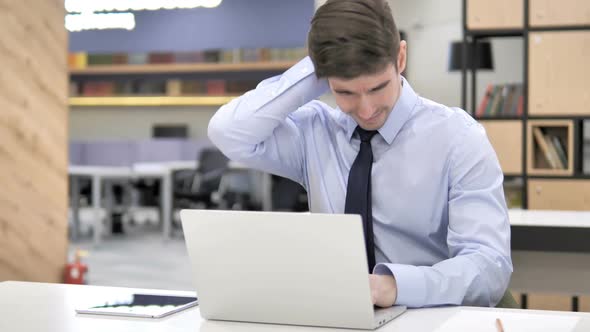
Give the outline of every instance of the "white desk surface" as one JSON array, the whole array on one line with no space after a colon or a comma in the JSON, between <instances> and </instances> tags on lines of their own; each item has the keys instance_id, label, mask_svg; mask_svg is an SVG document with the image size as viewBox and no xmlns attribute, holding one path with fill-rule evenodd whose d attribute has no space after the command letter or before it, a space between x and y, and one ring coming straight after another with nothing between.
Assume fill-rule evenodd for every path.
<instances>
[{"instance_id":1,"label":"white desk surface","mask_svg":"<svg viewBox=\"0 0 590 332\"><path fill-rule=\"evenodd\" d=\"M590 228L590 211L563 211L541 210L533 210L511 209L509 211L509 218L512 226L526 226L549 227L565 227Z\"/></svg>"},{"instance_id":2,"label":"white desk surface","mask_svg":"<svg viewBox=\"0 0 590 332\"><path fill-rule=\"evenodd\" d=\"M148 331L234 332L277 331L292 332L315 331L320 332L343 331L352 331L345 329L335 329L217 321L206 321L201 318L198 306L161 319L129 318L75 314L74 309L90 297L111 292L118 294L134 289L124 288L19 282L7 281L0 283L0 331L20 331L24 332L41 331L58 331L63 332L82 331L87 332ZM551 329L551 332L568 331L590 331L590 313L582 313L463 307L444 307L446 308L412 309L376 331L404 331L408 332L435 331L445 324L450 328L467 322L457 321L458 317L477 317L490 316L509 319L514 315L531 314L534 319L574 320L575 329ZM194 295L194 292L139 290L145 292L185 295ZM483 322L471 331L495 331L495 326L481 326Z\"/></svg>"},{"instance_id":3,"label":"white desk surface","mask_svg":"<svg viewBox=\"0 0 590 332\"><path fill-rule=\"evenodd\" d=\"M81 165L69 165L68 170L68 174L76 176L91 176L96 175L104 177L123 177L159 175L164 175L172 171L182 169L193 169L197 167L198 163L195 161L168 161L166 162L146 162L136 163L129 167L123 166L103 166ZM230 161L228 165L230 169L250 169L243 164L238 162Z\"/></svg>"},{"instance_id":4,"label":"white desk surface","mask_svg":"<svg viewBox=\"0 0 590 332\"><path fill-rule=\"evenodd\" d=\"M103 177L129 177L133 175L133 170L129 167L119 166L121 167L111 166L89 166L72 165L68 166L68 175L81 176L92 176L97 175Z\"/></svg>"}]
</instances>

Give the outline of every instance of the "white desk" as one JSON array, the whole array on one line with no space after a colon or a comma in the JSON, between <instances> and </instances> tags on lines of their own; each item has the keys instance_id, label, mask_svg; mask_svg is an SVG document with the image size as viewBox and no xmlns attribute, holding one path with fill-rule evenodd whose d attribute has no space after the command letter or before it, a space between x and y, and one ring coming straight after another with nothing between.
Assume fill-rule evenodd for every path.
<instances>
[{"instance_id":1,"label":"white desk","mask_svg":"<svg viewBox=\"0 0 590 332\"><path fill-rule=\"evenodd\" d=\"M590 259L589 253L571 252L531 251L513 250L512 255L514 270L509 289L525 293L543 293L567 295L585 295L590 294ZM565 211L510 209L509 214L510 222L512 226L539 228L590 228L590 211Z\"/></svg>"},{"instance_id":2,"label":"white desk","mask_svg":"<svg viewBox=\"0 0 590 332\"><path fill-rule=\"evenodd\" d=\"M173 187L172 174L175 170L196 168L198 164L194 161L168 161L170 162L137 163L130 167L88 166L69 166L70 183L72 195L72 211L74 223L74 234L78 235L79 215L79 179L84 177L92 179L92 199L95 216L93 226L93 237L95 245L101 242L102 227L102 219L98 216L102 204L101 200L102 182L108 179L139 179L154 178L162 181L160 188L162 228L163 237L165 240L170 238L172 221ZM272 179L270 174L262 173L262 204L263 210L270 211L272 207ZM228 166L232 169L249 169L245 165L235 162L230 162Z\"/></svg>"},{"instance_id":3,"label":"white desk","mask_svg":"<svg viewBox=\"0 0 590 332\"><path fill-rule=\"evenodd\" d=\"M128 167L83 166L69 166L68 171L70 178L70 185L72 198L71 202L74 228L74 236L78 235L79 217L79 178L91 178L92 202L95 217L93 219L93 238L95 244L99 244L101 239L102 231L102 222L99 211L102 205L101 201L102 183L104 179L127 179L133 176L133 171Z\"/></svg>"},{"instance_id":4,"label":"white desk","mask_svg":"<svg viewBox=\"0 0 590 332\"><path fill-rule=\"evenodd\" d=\"M511 209L509 211L509 218L512 226L552 227L563 227L586 228L590 228L590 211L563 211L541 210L533 210Z\"/></svg>"},{"instance_id":5,"label":"white desk","mask_svg":"<svg viewBox=\"0 0 590 332\"><path fill-rule=\"evenodd\" d=\"M160 319L126 318L84 315L75 314L74 309L90 297L111 292L125 292L133 289L89 286L18 282L1 282L0 287L0 331L15 331L30 332L34 331L87 332L111 332L160 331L173 332L177 331L206 332L242 332L275 331L294 332L315 331L319 332L342 331L352 331L345 329L335 329L247 323L212 321L206 321L201 318L197 307ZM576 319L575 332L590 331L590 313L573 313L542 311L460 307L448 307L444 308L418 309L410 310L378 330L386 332L402 331L407 332L434 331L454 315L465 310L472 314L489 313L501 318L512 314L524 312L550 318L555 317ZM168 294L173 293L179 295L195 295L191 292L180 292L160 291ZM495 327L487 326L487 330L480 327L469 331L495 331ZM553 329L549 332L558 332L566 330Z\"/></svg>"}]
</instances>

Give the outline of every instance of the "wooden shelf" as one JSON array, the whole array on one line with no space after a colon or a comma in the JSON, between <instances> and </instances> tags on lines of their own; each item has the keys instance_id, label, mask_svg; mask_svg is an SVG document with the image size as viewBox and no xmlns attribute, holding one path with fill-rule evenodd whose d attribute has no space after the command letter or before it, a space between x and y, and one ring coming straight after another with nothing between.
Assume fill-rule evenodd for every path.
<instances>
[{"instance_id":1,"label":"wooden shelf","mask_svg":"<svg viewBox=\"0 0 590 332\"><path fill-rule=\"evenodd\" d=\"M524 9L523 0L498 0L494 1L484 0L467 0L466 3L467 6L466 11L467 16L466 20L467 28L471 30L498 29L514 29L523 28L524 14Z\"/></svg>"},{"instance_id":2,"label":"wooden shelf","mask_svg":"<svg viewBox=\"0 0 590 332\"><path fill-rule=\"evenodd\" d=\"M588 210L588 204L590 204L590 180L562 179L530 179L528 185L528 204L530 209L565 210L583 211Z\"/></svg>"},{"instance_id":3,"label":"wooden shelf","mask_svg":"<svg viewBox=\"0 0 590 332\"><path fill-rule=\"evenodd\" d=\"M72 106L129 106L222 106L238 96L115 96L111 97L69 97L69 105Z\"/></svg>"},{"instance_id":4,"label":"wooden shelf","mask_svg":"<svg viewBox=\"0 0 590 332\"><path fill-rule=\"evenodd\" d=\"M490 141L496 151L505 176L509 174L522 175L524 185L522 193L524 209L550 209L587 210L590 206L590 175L577 168L583 165L584 152L575 139L582 136L580 120L590 120L590 94L587 87L587 79L590 74L590 67L586 65L590 46L590 0L500 0L496 1L482 0L463 0L463 28L464 42L468 43L486 38L511 37L525 37L523 65L524 70L523 85L526 91L523 97L524 114L520 117L503 119L499 118L475 118L485 126ZM467 81L467 71L461 75L462 83L462 106L466 109ZM472 89L477 91L474 79Z\"/></svg>"},{"instance_id":5,"label":"wooden shelf","mask_svg":"<svg viewBox=\"0 0 590 332\"><path fill-rule=\"evenodd\" d=\"M70 69L70 75L114 75L137 74L152 74L175 73L199 73L222 72L260 71L275 71L286 70L295 64L295 61L275 61L271 62L230 63L187 63L159 64L131 65L99 65L91 66L81 69L74 68Z\"/></svg>"},{"instance_id":6,"label":"wooden shelf","mask_svg":"<svg viewBox=\"0 0 590 332\"><path fill-rule=\"evenodd\" d=\"M561 176L573 176L573 121L569 120L530 120L527 124L527 174L532 175ZM553 159L556 163L559 158L555 145L547 143L547 132L541 140L541 145L534 132L534 128L542 128L551 132L551 136L558 136L563 145L562 149L566 156L565 168L561 169L551 167L548 161L549 158Z\"/></svg>"},{"instance_id":7,"label":"wooden shelf","mask_svg":"<svg viewBox=\"0 0 590 332\"><path fill-rule=\"evenodd\" d=\"M590 74L590 66L588 66L588 56L590 48L590 31L561 31L559 32L535 32L529 34L529 65L528 80L529 84L528 93L528 116L535 116L590 116L588 105L590 101L590 94L588 90L588 78ZM550 66L548 63L560 65Z\"/></svg>"},{"instance_id":8,"label":"wooden shelf","mask_svg":"<svg viewBox=\"0 0 590 332\"><path fill-rule=\"evenodd\" d=\"M491 144L496 152L498 158L502 169L505 174L522 174L522 132L523 126L522 121L518 120L506 121L484 120L480 120L480 122L485 129Z\"/></svg>"},{"instance_id":9,"label":"wooden shelf","mask_svg":"<svg viewBox=\"0 0 590 332\"><path fill-rule=\"evenodd\" d=\"M550 0L530 0L529 20L531 26L542 27L572 25L586 25L590 24L590 3L586 0L562 0L558 1Z\"/></svg>"}]
</instances>

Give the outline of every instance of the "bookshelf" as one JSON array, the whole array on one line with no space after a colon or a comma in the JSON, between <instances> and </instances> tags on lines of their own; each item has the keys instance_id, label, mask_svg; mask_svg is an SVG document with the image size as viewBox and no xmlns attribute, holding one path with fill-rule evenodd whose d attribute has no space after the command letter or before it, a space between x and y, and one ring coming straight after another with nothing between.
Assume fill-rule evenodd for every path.
<instances>
[{"instance_id":1,"label":"bookshelf","mask_svg":"<svg viewBox=\"0 0 590 332\"><path fill-rule=\"evenodd\" d=\"M68 57L70 81L70 92L69 105L73 107L100 106L113 107L148 106L219 106L252 89L263 79L283 72L294 65L306 53L304 48L279 49L275 48L210 50L188 52L162 52L127 54L120 53L102 54L70 53Z\"/></svg>"},{"instance_id":2,"label":"bookshelf","mask_svg":"<svg viewBox=\"0 0 590 332\"><path fill-rule=\"evenodd\" d=\"M176 73L191 74L223 72L267 71L284 71L294 65L297 61L262 61L258 62L232 63L196 63L186 64L180 63L135 65L131 64L109 65L97 65L84 68L70 68L70 75L96 76L101 75L117 75L140 74L169 74Z\"/></svg>"},{"instance_id":3,"label":"bookshelf","mask_svg":"<svg viewBox=\"0 0 590 332\"><path fill-rule=\"evenodd\" d=\"M463 48L474 47L475 43L484 39L512 37L522 38L524 50L522 83L515 85L510 84L482 87L486 93L483 100L477 100L477 69L462 68L462 106L476 118L486 129L488 136L498 155L502 169L507 178L518 177L522 179L522 208L549 209L561 209L564 205L552 199L539 200L530 187L536 180L548 181L557 185L550 187L558 191L557 196L590 195L590 175L583 173L583 120L590 119L590 95L587 82L590 72L588 61L590 46L590 2L583 0L564 0L559 2L547 0L463 0ZM468 70L471 74L469 85L471 96L470 106L466 103L468 89L467 74ZM578 210L590 210L590 198L584 205L575 205ZM518 92L510 91L518 88Z\"/></svg>"},{"instance_id":4,"label":"bookshelf","mask_svg":"<svg viewBox=\"0 0 590 332\"><path fill-rule=\"evenodd\" d=\"M477 70L464 67L462 71L461 98L463 108L483 125L496 152L505 176L505 190L507 199L521 203L521 208L540 210L590 210L590 175L585 173L583 165L584 137L584 120L590 119L590 96L587 80L590 75L590 15L590 1L584 0L463 0L463 41L464 53L482 39L517 37L522 39L523 46L522 91L518 93L521 105L509 107L509 89L492 86L484 87L484 100L476 100L477 84ZM512 226L512 247L521 250L569 251L559 241L560 228L530 228ZM521 293L520 306L541 309L546 302L557 302L557 299L540 299L538 294ZM561 308L578 308L579 294L567 294L561 297ZM510 180L518 179L521 199L508 197L508 187L514 193ZM585 252L590 252L587 240L569 236L567 241L574 242ZM468 88L471 96L470 105L466 104ZM467 72L471 72L469 85L467 81ZM495 100L494 92L502 91Z\"/></svg>"},{"instance_id":5,"label":"bookshelf","mask_svg":"<svg viewBox=\"0 0 590 332\"><path fill-rule=\"evenodd\" d=\"M222 106L238 96L115 96L111 97L69 97L69 106L96 106L113 107L118 106L122 107L143 106Z\"/></svg>"},{"instance_id":6,"label":"bookshelf","mask_svg":"<svg viewBox=\"0 0 590 332\"><path fill-rule=\"evenodd\" d=\"M573 176L573 120L530 120L527 124L527 174L532 175L538 175Z\"/></svg>"}]
</instances>

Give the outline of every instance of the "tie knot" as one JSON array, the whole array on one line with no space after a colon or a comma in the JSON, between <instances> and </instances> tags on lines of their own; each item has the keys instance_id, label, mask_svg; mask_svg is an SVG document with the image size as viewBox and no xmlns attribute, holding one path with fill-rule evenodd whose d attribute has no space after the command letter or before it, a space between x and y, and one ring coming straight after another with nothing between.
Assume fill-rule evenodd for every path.
<instances>
[{"instance_id":1,"label":"tie knot","mask_svg":"<svg viewBox=\"0 0 590 332\"><path fill-rule=\"evenodd\" d=\"M361 141L366 142L370 142L370 141L372 138L377 132L376 130L370 131L365 130L363 129L359 126L357 126L356 131L358 133L361 140Z\"/></svg>"}]
</instances>

